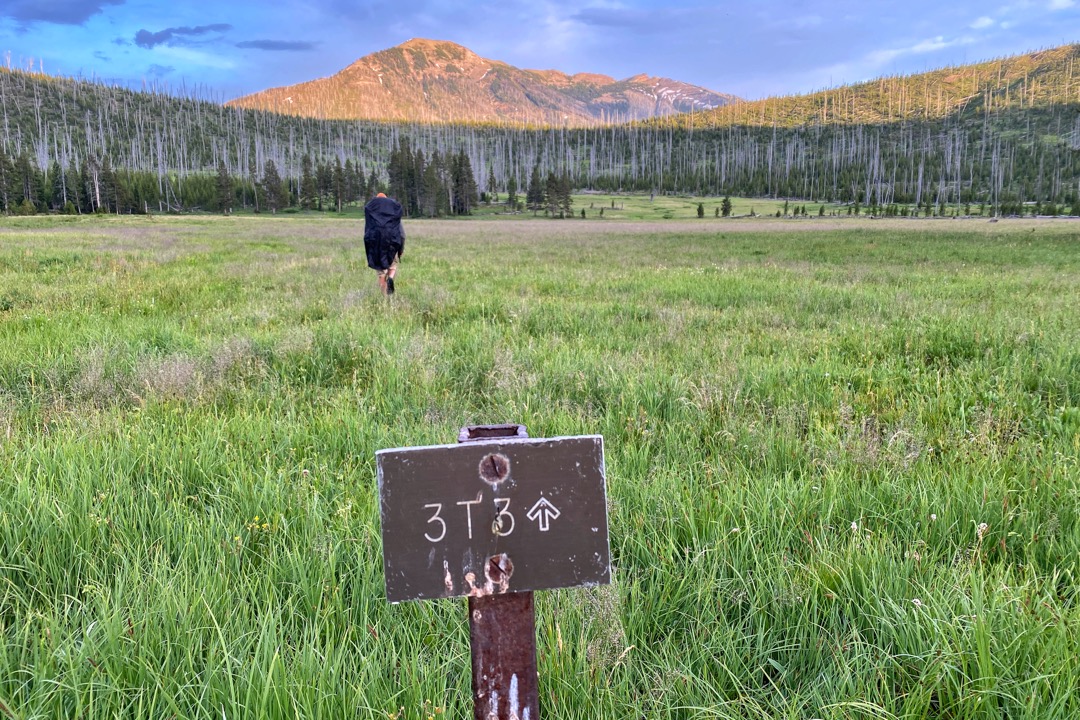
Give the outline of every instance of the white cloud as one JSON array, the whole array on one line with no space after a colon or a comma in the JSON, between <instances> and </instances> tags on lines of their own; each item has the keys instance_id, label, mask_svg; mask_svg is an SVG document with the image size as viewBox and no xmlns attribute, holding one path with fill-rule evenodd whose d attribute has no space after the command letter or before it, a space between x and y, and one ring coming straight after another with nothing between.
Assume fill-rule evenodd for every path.
<instances>
[{"instance_id":1,"label":"white cloud","mask_svg":"<svg viewBox=\"0 0 1080 720\"><path fill-rule=\"evenodd\" d=\"M947 40L942 36L937 36L933 38L924 40L906 49L899 51L902 54L908 53L917 54L922 54L945 49L954 45L963 43L964 39Z\"/></svg>"},{"instance_id":2,"label":"white cloud","mask_svg":"<svg viewBox=\"0 0 1080 720\"><path fill-rule=\"evenodd\" d=\"M1075 4L1075 0L1050 0L1048 7L1052 11L1067 9L1073 7Z\"/></svg>"},{"instance_id":3,"label":"white cloud","mask_svg":"<svg viewBox=\"0 0 1080 720\"><path fill-rule=\"evenodd\" d=\"M973 29L984 29L990 27L994 24L994 20L991 17L983 16L976 19L970 26Z\"/></svg>"},{"instance_id":4,"label":"white cloud","mask_svg":"<svg viewBox=\"0 0 1080 720\"><path fill-rule=\"evenodd\" d=\"M867 53L860 58L815 70L810 74L815 78L811 83L818 87L834 85L837 81L841 84L869 80L886 70L890 63L905 56L933 53L956 46L975 43L975 38L968 36L948 39L943 36L925 39L906 47L877 50ZM823 84L820 79L828 76L829 82Z\"/></svg>"},{"instance_id":5,"label":"white cloud","mask_svg":"<svg viewBox=\"0 0 1080 720\"><path fill-rule=\"evenodd\" d=\"M190 48L166 46L159 46L153 49L154 53L168 56L189 64L218 69L230 70L236 67L234 60Z\"/></svg>"}]
</instances>

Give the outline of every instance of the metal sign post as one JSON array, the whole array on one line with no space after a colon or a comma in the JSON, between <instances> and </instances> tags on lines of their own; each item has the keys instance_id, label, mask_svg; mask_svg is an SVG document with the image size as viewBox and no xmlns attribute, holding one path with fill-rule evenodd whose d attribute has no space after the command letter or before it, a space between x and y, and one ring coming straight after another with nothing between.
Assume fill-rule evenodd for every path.
<instances>
[{"instance_id":1,"label":"metal sign post","mask_svg":"<svg viewBox=\"0 0 1080 720\"><path fill-rule=\"evenodd\" d=\"M468 596L475 720L539 720L533 590L603 584L611 582L602 437L592 436L530 440L522 425L464 427L456 445L378 451L377 456L387 599L393 601Z\"/></svg>"}]
</instances>

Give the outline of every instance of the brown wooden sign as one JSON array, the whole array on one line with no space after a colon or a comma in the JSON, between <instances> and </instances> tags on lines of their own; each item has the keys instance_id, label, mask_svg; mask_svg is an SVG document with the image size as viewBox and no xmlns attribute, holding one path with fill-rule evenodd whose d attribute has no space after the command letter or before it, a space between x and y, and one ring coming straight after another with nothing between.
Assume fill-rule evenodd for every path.
<instances>
[{"instance_id":1,"label":"brown wooden sign","mask_svg":"<svg viewBox=\"0 0 1080 720\"><path fill-rule=\"evenodd\" d=\"M610 583L610 566L603 443L600 435L547 439L502 438L464 444L384 450L376 452L381 509L384 567L387 597L391 602L458 596L484 597L503 593Z\"/></svg>"}]
</instances>

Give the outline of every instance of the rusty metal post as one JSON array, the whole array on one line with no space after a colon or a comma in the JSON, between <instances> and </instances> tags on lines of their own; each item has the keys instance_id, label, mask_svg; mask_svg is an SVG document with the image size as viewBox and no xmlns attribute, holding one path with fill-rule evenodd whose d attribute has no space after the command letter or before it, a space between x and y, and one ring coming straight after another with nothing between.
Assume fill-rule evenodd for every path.
<instances>
[{"instance_id":1,"label":"rusty metal post","mask_svg":"<svg viewBox=\"0 0 1080 720\"><path fill-rule=\"evenodd\" d=\"M474 704L474 720L539 720L538 685L534 600L532 592L511 592L483 597L469 597L468 602L472 663L472 685ZM498 438L528 438L524 425L500 425L474 426L462 428L458 438L459 444ZM487 572L496 582L506 563L512 563L512 558L501 555L488 560L491 565Z\"/></svg>"}]
</instances>

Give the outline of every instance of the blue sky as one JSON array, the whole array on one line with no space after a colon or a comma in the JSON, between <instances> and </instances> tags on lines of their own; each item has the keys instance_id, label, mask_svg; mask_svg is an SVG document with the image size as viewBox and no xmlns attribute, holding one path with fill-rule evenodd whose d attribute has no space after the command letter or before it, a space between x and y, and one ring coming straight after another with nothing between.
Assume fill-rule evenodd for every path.
<instances>
[{"instance_id":1,"label":"blue sky","mask_svg":"<svg viewBox=\"0 0 1080 720\"><path fill-rule=\"evenodd\" d=\"M1080 41L1080 0L909 0L900 3L859 0L775 0L703 2L699 0L495 0L489 3L423 0L375 3L367 0L172 0L0 0L0 54L9 66L139 86L154 83L176 90L193 89L219 100L258 90L331 75L360 57L416 37L455 41L483 56L524 68L603 73L620 79L639 73L664 76L752 99L770 95L804 92L890 74L916 72Z\"/></svg>"}]
</instances>

